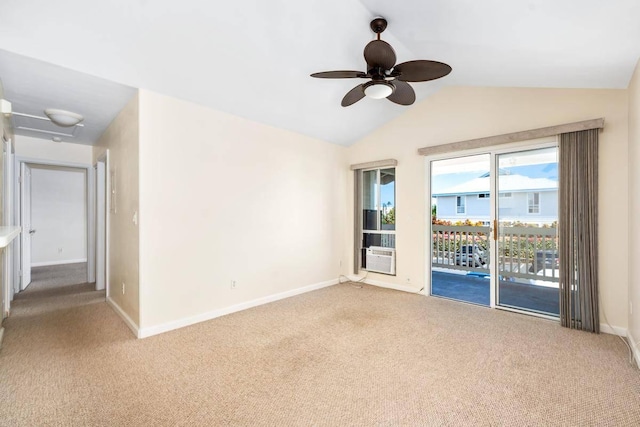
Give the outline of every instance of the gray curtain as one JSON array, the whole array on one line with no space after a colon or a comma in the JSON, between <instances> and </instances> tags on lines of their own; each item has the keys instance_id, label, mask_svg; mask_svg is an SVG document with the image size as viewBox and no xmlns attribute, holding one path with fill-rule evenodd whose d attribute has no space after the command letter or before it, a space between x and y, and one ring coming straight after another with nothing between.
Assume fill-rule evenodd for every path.
<instances>
[{"instance_id":1,"label":"gray curtain","mask_svg":"<svg viewBox=\"0 0 640 427\"><path fill-rule=\"evenodd\" d=\"M599 333L598 282L598 217L597 213L598 197L598 138L599 128L590 130L560 134L559 159L559 215L560 307L561 324L565 327Z\"/></svg>"}]
</instances>

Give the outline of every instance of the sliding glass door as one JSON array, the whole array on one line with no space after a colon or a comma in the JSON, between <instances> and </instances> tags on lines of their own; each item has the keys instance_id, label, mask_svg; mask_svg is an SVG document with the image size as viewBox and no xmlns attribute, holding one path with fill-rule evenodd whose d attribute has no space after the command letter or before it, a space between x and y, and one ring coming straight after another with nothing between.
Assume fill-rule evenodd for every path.
<instances>
[{"instance_id":1,"label":"sliding glass door","mask_svg":"<svg viewBox=\"0 0 640 427\"><path fill-rule=\"evenodd\" d=\"M431 160L429 164L431 205L430 266L431 295L482 305L529 312L556 317L559 313L558 282L558 245L557 230L558 180L557 147L547 142L543 148L490 152L469 156Z\"/></svg>"},{"instance_id":2,"label":"sliding glass door","mask_svg":"<svg viewBox=\"0 0 640 427\"><path fill-rule=\"evenodd\" d=\"M525 310L553 316L559 316L559 277L557 224L558 220L558 178L557 147L500 154L497 158L498 175L497 180L497 230L498 274L497 301L498 306Z\"/></svg>"},{"instance_id":3,"label":"sliding glass door","mask_svg":"<svg viewBox=\"0 0 640 427\"><path fill-rule=\"evenodd\" d=\"M491 209L490 154L444 159L431 162L431 209L432 221L431 294L437 296L488 306L491 304L490 272L489 268L491 247L490 232Z\"/></svg>"}]
</instances>

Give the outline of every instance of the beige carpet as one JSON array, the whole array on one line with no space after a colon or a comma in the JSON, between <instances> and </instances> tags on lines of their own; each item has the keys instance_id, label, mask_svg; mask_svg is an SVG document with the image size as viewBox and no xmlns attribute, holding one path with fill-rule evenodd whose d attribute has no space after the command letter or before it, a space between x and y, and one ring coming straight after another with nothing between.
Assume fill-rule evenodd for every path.
<instances>
[{"instance_id":1,"label":"beige carpet","mask_svg":"<svg viewBox=\"0 0 640 427\"><path fill-rule=\"evenodd\" d=\"M135 340L122 321L102 300L103 294L88 290L75 294L16 300L14 315L6 321L5 343L0 355L0 425L208 426L231 425L307 426L457 426L462 425L507 426L636 426L640 425L640 371L629 365L626 349L617 337L569 331L550 321L438 299L366 286L359 288L346 283L142 340ZM73 308L64 300L72 297L76 299Z\"/></svg>"},{"instance_id":2,"label":"beige carpet","mask_svg":"<svg viewBox=\"0 0 640 427\"><path fill-rule=\"evenodd\" d=\"M26 291L17 295L18 298L31 294L31 292L52 290L59 293L61 288L65 288L80 284L84 284L87 280L87 262L83 263L78 263L37 267L32 267L31 272L32 281L28 286Z\"/></svg>"}]
</instances>

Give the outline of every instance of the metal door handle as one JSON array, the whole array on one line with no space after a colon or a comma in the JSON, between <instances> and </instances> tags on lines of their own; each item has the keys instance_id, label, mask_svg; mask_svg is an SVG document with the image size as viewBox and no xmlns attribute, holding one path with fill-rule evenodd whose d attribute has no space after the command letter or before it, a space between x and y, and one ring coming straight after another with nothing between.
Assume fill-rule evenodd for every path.
<instances>
[{"instance_id":1,"label":"metal door handle","mask_svg":"<svg viewBox=\"0 0 640 427\"><path fill-rule=\"evenodd\" d=\"M29 234L33 234L37 231L34 229L30 229L29 232Z\"/></svg>"}]
</instances>

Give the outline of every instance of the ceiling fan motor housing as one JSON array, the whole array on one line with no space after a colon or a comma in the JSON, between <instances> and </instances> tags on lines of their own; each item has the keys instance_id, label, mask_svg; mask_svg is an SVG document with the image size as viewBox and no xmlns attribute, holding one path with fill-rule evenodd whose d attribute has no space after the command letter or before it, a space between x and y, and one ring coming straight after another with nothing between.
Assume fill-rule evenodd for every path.
<instances>
[{"instance_id":1,"label":"ceiling fan motor housing","mask_svg":"<svg viewBox=\"0 0 640 427\"><path fill-rule=\"evenodd\" d=\"M374 33L379 34L383 32L384 32L387 27L387 20L381 17L379 17L371 21L370 26L370 27Z\"/></svg>"}]
</instances>

